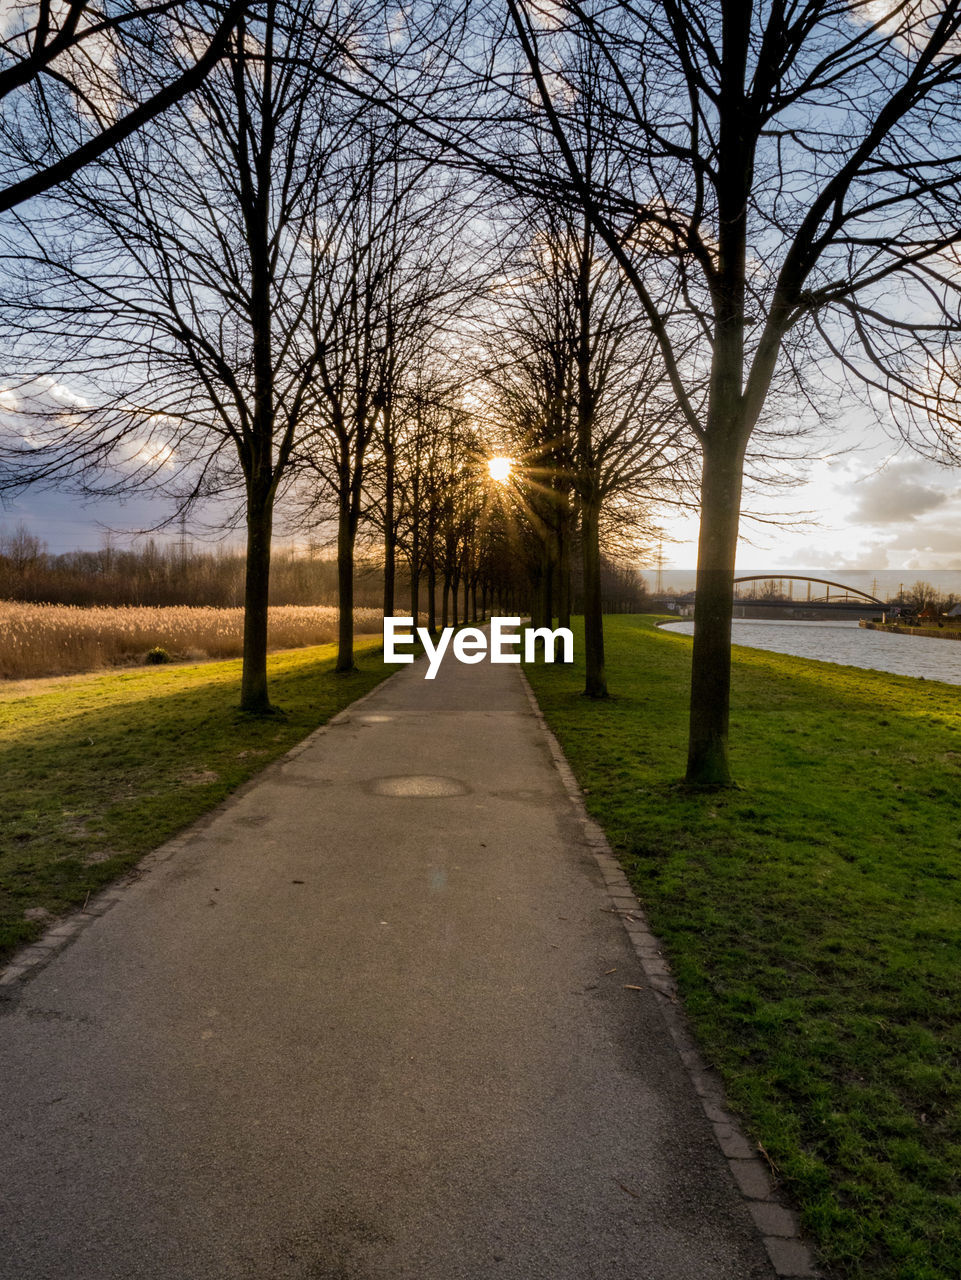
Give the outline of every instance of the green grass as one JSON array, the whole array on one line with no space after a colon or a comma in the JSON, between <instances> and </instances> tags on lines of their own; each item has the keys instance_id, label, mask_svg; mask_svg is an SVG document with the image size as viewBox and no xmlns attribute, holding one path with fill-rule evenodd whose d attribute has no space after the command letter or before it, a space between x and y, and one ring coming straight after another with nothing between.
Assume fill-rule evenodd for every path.
<instances>
[{"instance_id":1,"label":"green grass","mask_svg":"<svg viewBox=\"0 0 961 1280\"><path fill-rule=\"evenodd\" d=\"M737 790L695 795L678 785L685 759L690 639L654 630L651 618L606 618L611 701L592 704L581 696L582 667L530 666L527 675L586 793L586 804L605 829L667 950L702 1047L724 1076L730 1100L771 1158L833 1275L875 1280L957 1280L961 1275L961 689L741 648L735 650L731 742Z\"/></svg>"},{"instance_id":2,"label":"green grass","mask_svg":"<svg viewBox=\"0 0 961 1280\"><path fill-rule=\"evenodd\" d=\"M277 653L268 658L271 698L287 714L258 720L238 713L240 660L185 666L155 666L120 673L25 682L0 692L0 929L0 959L38 935L49 921L24 915L41 910L54 916L83 903L87 896L132 866L140 857L219 802L235 788L394 670L382 666L380 638L357 642L358 671L341 676L333 672L336 645Z\"/></svg>"}]
</instances>

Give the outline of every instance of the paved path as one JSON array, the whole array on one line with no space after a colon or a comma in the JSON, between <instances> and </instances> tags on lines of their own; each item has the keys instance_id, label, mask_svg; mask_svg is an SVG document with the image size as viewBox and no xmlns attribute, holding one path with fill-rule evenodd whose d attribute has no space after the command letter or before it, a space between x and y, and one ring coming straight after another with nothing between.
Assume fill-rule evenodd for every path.
<instances>
[{"instance_id":1,"label":"paved path","mask_svg":"<svg viewBox=\"0 0 961 1280\"><path fill-rule=\"evenodd\" d=\"M603 884L514 668L448 662L433 684L409 666L304 749L269 769L124 890L118 902L27 983L5 991L0 1031L0 1277L6 1280L695 1280L767 1280L770 1266L667 1035L652 993L625 988L645 984L621 924L607 911ZM424 788L411 774L445 778L450 795L389 795Z\"/></svg>"}]
</instances>

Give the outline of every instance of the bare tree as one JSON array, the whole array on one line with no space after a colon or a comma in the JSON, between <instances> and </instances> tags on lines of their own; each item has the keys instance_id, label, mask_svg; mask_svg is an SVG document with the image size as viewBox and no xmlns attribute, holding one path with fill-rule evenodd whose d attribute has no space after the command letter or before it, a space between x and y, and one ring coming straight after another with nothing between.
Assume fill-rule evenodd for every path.
<instances>
[{"instance_id":1,"label":"bare tree","mask_svg":"<svg viewBox=\"0 0 961 1280\"><path fill-rule=\"evenodd\" d=\"M367 471L367 509L364 517L380 529L384 566L384 615L394 613L397 548L401 516L398 506L398 454L403 442L417 438L417 422L423 423L424 393L429 385L439 392L444 380L438 370L447 370L447 382L457 378L458 321L476 291L481 265L469 251L478 247L467 231L473 205L460 179L436 164L427 167L404 154L404 141L395 126L385 140L391 152L386 186L393 194L393 209L382 233L396 245L387 281L380 425L372 444ZM455 395L453 383L446 391Z\"/></svg>"},{"instance_id":2,"label":"bare tree","mask_svg":"<svg viewBox=\"0 0 961 1280\"><path fill-rule=\"evenodd\" d=\"M332 49L351 27L331 8L326 29L315 26L305 0L266 0L262 21L241 21L222 65L157 128L142 132L69 182L58 198L61 225L23 226L7 261L20 272L21 298L6 309L19 337L10 361L19 370L24 409L31 406L30 390L57 380L78 383L69 410L34 417L27 440L4 440L0 461L7 484L83 482L88 488L120 492L149 479L167 491L179 482L184 505L202 495L236 495L246 528L245 636L241 708L258 713L269 712L266 666L270 550L275 503L301 435L324 338L314 323L326 274L315 236L320 206L352 119L310 69L338 56Z\"/></svg>"},{"instance_id":3,"label":"bare tree","mask_svg":"<svg viewBox=\"0 0 961 1280\"><path fill-rule=\"evenodd\" d=\"M49 0L25 0L5 6L0 19L0 152L3 168L0 213L45 192L103 154L196 89L223 55L239 20L252 7L249 0L217 4L204 0L119 3L106 8L81 0L56 4Z\"/></svg>"},{"instance_id":4,"label":"bare tree","mask_svg":"<svg viewBox=\"0 0 961 1280\"><path fill-rule=\"evenodd\" d=\"M541 563L535 566L541 602L535 621L547 624L553 615L550 584L556 566L560 582L558 617L562 625L569 624L569 567L564 552L576 522L579 526L584 602L586 695L606 697L601 570L602 527L623 524L628 513L639 528L643 524L642 510L682 485L690 438L677 411L648 322L625 278L604 249L588 219L556 206L536 204L524 224L529 243L502 293L496 344L504 353L492 372L507 430L513 429L519 461L515 483L527 506L528 521L543 550Z\"/></svg>"},{"instance_id":5,"label":"bare tree","mask_svg":"<svg viewBox=\"0 0 961 1280\"><path fill-rule=\"evenodd\" d=\"M561 3L548 23L519 0L508 0L511 22L540 105L542 123L564 156L566 181L644 305L678 403L702 448L701 512L688 774L691 783L717 785L730 781L727 753L733 578L745 454L776 377L819 349L906 411L940 412L940 428L958 429L957 409L945 417L931 369L944 366L944 346L958 329L957 245L961 236L961 173L956 162L961 135L961 6L813 4L800 6L733 4L616 5L602 10ZM608 149L625 158L613 182L597 183L577 152L577 60L563 59L570 47L589 47L599 64ZM668 263L679 282L684 307L667 309L652 282ZM708 399L702 408L691 395L692 375L708 377Z\"/></svg>"},{"instance_id":6,"label":"bare tree","mask_svg":"<svg viewBox=\"0 0 961 1280\"><path fill-rule=\"evenodd\" d=\"M576 413L576 350L564 258L567 246L551 209L527 209L516 232L519 241L504 264L488 323L488 361L482 375L494 395L488 411L499 437L498 446L513 457L511 488L524 505L525 524L533 539L529 568L533 585L532 618L535 625L549 625L556 611L562 626L570 623L570 545L573 534L572 505L574 463L573 436Z\"/></svg>"},{"instance_id":7,"label":"bare tree","mask_svg":"<svg viewBox=\"0 0 961 1280\"><path fill-rule=\"evenodd\" d=\"M320 480L320 489L307 509L312 518L322 517L331 498L337 525L337 549L341 614L337 670L350 670L354 666L352 616L355 546L362 519L378 517L381 524L385 566L385 612L393 613L394 586L396 433L405 383L429 357L450 292L449 271L456 244L456 201L448 186L439 190L425 162L404 160L403 141L391 119L370 111L342 156L343 186L337 196L337 235L324 238L326 282L315 315L318 358L311 402L315 427L311 447L303 452L303 462ZM377 504L370 490L379 482L381 502Z\"/></svg>"},{"instance_id":8,"label":"bare tree","mask_svg":"<svg viewBox=\"0 0 961 1280\"><path fill-rule=\"evenodd\" d=\"M487 446L475 416L465 405L462 381L436 366L426 369L405 392L399 423L396 483L397 546L410 571L412 616L418 616L421 606L421 583L426 578L427 629L435 633L439 619L444 626L486 614L493 574L488 543L496 489L487 470Z\"/></svg>"},{"instance_id":9,"label":"bare tree","mask_svg":"<svg viewBox=\"0 0 961 1280\"><path fill-rule=\"evenodd\" d=\"M440 532L447 491L453 481L450 452L446 444L457 437L458 425L465 417L460 401L460 384L430 366L417 372L405 390L401 409L396 418L395 525L396 545L406 560L410 575L410 605L412 617L418 618L421 605L421 582L426 577L427 626L432 636L438 630L437 583Z\"/></svg>"},{"instance_id":10,"label":"bare tree","mask_svg":"<svg viewBox=\"0 0 961 1280\"><path fill-rule=\"evenodd\" d=\"M916 613L920 613L927 609L939 609L944 605L945 595L937 588L927 581L917 580L904 594L904 600L910 610Z\"/></svg>"},{"instance_id":11,"label":"bare tree","mask_svg":"<svg viewBox=\"0 0 961 1280\"><path fill-rule=\"evenodd\" d=\"M480 577L485 557L484 548L492 494L481 434L472 414L461 405L451 406L442 419L441 428L431 442L429 467L434 483L427 492L433 508L430 514L434 534L428 551L436 568L433 577L440 576L442 626L467 622L471 610L470 597L471 587Z\"/></svg>"},{"instance_id":12,"label":"bare tree","mask_svg":"<svg viewBox=\"0 0 961 1280\"><path fill-rule=\"evenodd\" d=\"M430 468L432 440L439 434L434 421L439 401L438 388L429 375L422 373L407 387L402 412L394 416L392 445L394 461L392 490L393 500L389 520L385 503L384 532L391 540L394 556L399 551L406 561L410 580L410 612L416 624L419 618L421 603L421 581L428 555L429 535L425 534L423 518L424 498L434 485ZM432 634L436 627L436 608L427 621ZM385 592L385 616L387 616L387 601Z\"/></svg>"},{"instance_id":13,"label":"bare tree","mask_svg":"<svg viewBox=\"0 0 961 1280\"><path fill-rule=\"evenodd\" d=\"M934 432L941 451L954 450L961 425L953 344L959 329L961 207L961 0L876 4L864 0L754 6L742 0L541 4L507 0L505 9L489 0L453 0L391 45L390 58L366 56L358 91L389 105L459 163L479 169L518 192L544 186L538 158L552 145L563 160L553 182L555 198L581 208L634 289L658 343L667 379L702 453L701 515L687 779L694 785L727 785L731 618L744 463L752 436L763 427L773 389L800 386L815 360L829 383L828 361L863 387L870 401ZM604 124L592 152L581 148L584 94ZM413 76L427 42L431 47L431 83L447 89L435 102ZM471 112L458 109L458 96L471 84ZM597 146L615 161L596 169ZM398 65L411 77L397 96Z\"/></svg>"},{"instance_id":14,"label":"bare tree","mask_svg":"<svg viewBox=\"0 0 961 1280\"><path fill-rule=\"evenodd\" d=\"M17 599L25 598L26 589L30 581L45 564L47 557L46 545L30 531L21 520L11 533L0 529L0 580L4 580L5 593Z\"/></svg>"}]
</instances>

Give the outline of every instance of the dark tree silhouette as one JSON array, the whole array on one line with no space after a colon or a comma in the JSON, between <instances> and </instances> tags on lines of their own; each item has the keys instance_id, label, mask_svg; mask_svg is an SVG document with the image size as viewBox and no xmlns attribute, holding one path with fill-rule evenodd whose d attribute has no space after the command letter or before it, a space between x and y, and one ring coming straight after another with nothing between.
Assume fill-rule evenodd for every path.
<instances>
[{"instance_id":1,"label":"dark tree silhouette","mask_svg":"<svg viewBox=\"0 0 961 1280\"><path fill-rule=\"evenodd\" d=\"M540 584L534 623L546 626L553 616L550 583L559 569L558 621L569 626L569 564L565 564L564 547L578 527L580 541L585 639L586 695L607 697L604 651L602 588L602 526L629 505L631 520L638 528L644 523L641 509L675 493L684 482L690 442L663 373L657 348L636 297L582 213L535 202L521 226L521 252L504 270L510 286L501 285L490 346L499 356L487 373L495 395L492 412L518 461L512 488L527 507L528 524L542 551L532 566Z\"/></svg>"},{"instance_id":2,"label":"dark tree silhouette","mask_svg":"<svg viewBox=\"0 0 961 1280\"><path fill-rule=\"evenodd\" d=\"M149 480L169 492L179 481L183 504L212 493L237 495L247 532L242 709L269 712L266 665L270 554L274 507L307 424L307 410L328 334L318 331L316 318L329 274L321 223L340 175L337 159L355 121L309 68L337 59L336 46L351 30L331 9L328 28L315 26L305 0L265 0L263 20L240 23L223 61L188 101L78 174L60 190L55 207L60 217L23 225L6 261L20 280L5 309L8 322L17 338L9 363L18 371L24 410L32 408L31 392L56 379L79 386L65 409L33 414L28 436L0 440L0 481L84 484L89 489L122 493ZM325 225L328 239L338 234L334 222Z\"/></svg>"},{"instance_id":3,"label":"dark tree silhouette","mask_svg":"<svg viewBox=\"0 0 961 1280\"><path fill-rule=\"evenodd\" d=\"M124 2L101 8L85 0L43 1L5 6L0 37L0 213L52 189L195 90L224 54L239 20L253 8L249 0L218 4L202 0L163 0L155 5Z\"/></svg>"},{"instance_id":4,"label":"dark tree silhouette","mask_svg":"<svg viewBox=\"0 0 961 1280\"><path fill-rule=\"evenodd\" d=\"M952 345L959 330L961 211L961 0L879 4L843 1L755 6L744 0L693 0L536 3L453 0L411 13L387 52L370 47L357 56L353 89L402 117L454 162L484 173L516 193L546 192L541 156L555 149L561 160L549 186L553 199L582 210L637 294L660 350L665 375L702 454L700 534L687 780L696 785L726 785L730 780L728 757L732 592L744 470L749 444L770 409L771 390L804 379L813 361L829 362L907 418L934 429L941 450L953 451L961 428ZM587 151L582 147L584 96L600 124ZM429 55L430 81L417 74Z\"/></svg>"},{"instance_id":5,"label":"dark tree silhouette","mask_svg":"<svg viewBox=\"0 0 961 1280\"><path fill-rule=\"evenodd\" d=\"M961 240L961 5L774 4L677 2L599 7L560 2L545 21L534 6L507 0L513 30L541 110L541 123L565 160L562 188L577 200L635 290L659 344L667 378L702 452L701 513L687 778L692 784L726 785L733 580L745 456L775 380L811 359L832 357L848 372L886 395L900 413L936 417L941 433L958 430L958 406L944 406L938 376L958 328L958 245ZM577 95L589 90L607 123L604 150L620 159L599 180L579 155ZM598 74L585 81L578 50L589 49ZM662 288L669 275L678 283L682 306ZM704 404L691 392L704 378L709 390Z\"/></svg>"},{"instance_id":6,"label":"dark tree silhouette","mask_svg":"<svg viewBox=\"0 0 961 1280\"><path fill-rule=\"evenodd\" d=\"M396 436L405 381L428 358L447 299L450 262L456 242L457 205L448 187L431 180L425 162L405 160L400 134L389 118L371 110L359 121L340 161L345 181L335 197L337 234L325 238L326 281L315 312L318 357L310 404L314 428L311 447L302 451L302 463L321 481L304 514L314 521L327 515L332 498L340 581L341 623L337 670L353 668L352 608L355 547L363 519L380 520L385 554L385 611L393 613L394 577ZM380 482L380 503L369 491Z\"/></svg>"}]
</instances>

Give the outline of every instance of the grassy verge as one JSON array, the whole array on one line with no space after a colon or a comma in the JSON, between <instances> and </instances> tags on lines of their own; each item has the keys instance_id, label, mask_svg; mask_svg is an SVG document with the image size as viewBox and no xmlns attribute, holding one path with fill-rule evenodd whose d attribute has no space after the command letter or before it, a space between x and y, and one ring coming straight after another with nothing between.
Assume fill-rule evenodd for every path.
<instances>
[{"instance_id":1,"label":"grassy verge","mask_svg":"<svg viewBox=\"0 0 961 1280\"><path fill-rule=\"evenodd\" d=\"M240 660L189 666L143 668L123 673L41 681L38 691L0 699L0 920L0 959L38 935L51 917L83 902L86 896L128 869L137 859L223 799L232 790L393 671L382 664L380 638L357 643L358 671L345 675L334 674L335 645L275 654L267 659L272 698L287 716L256 721L237 712Z\"/></svg>"},{"instance_id":2,"label":"grassy verge","mask_svg":"<svg viewBox=\"0 0 961 1280\"><path fill-rule=\"evenodd\" d=\"M604 826L669 953L701 1044L725 1078L731 1101L772 1159L833 1275L870 1280L947 1280L961 1276L961 689L746 649L735 650L732 731L736 791L696 795L677 785L684 764L690 639L654 630L652 619L613 617L606 620L612 700L594 704L581 697L582 668L538 665L527 669L536 694L584 789L588 807Z\"/></svg>"}]
</instances>

